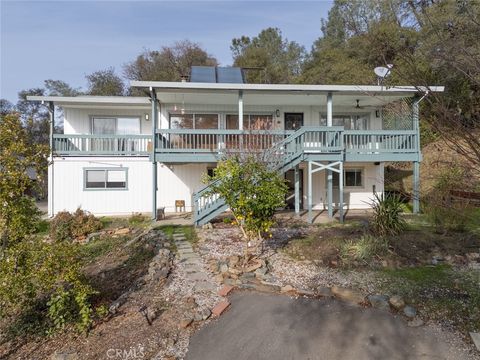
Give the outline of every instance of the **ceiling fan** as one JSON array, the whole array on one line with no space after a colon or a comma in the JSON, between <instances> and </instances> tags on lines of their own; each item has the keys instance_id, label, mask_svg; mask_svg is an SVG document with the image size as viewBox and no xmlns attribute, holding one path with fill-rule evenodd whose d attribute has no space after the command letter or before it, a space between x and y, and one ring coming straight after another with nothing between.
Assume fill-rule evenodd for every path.
<instances>
[{"instance_id":1,"label":"ceiling fan","mask_svg":"<svg viewBox=\"0 0 480 360\"><path fill-rule=\"evenodd\" d=\"M377 108L374 106L370 105L364 106L360 106L360 99L356 99L356 105L353 107L356 109L362 109Z\"/></svg>"}]
</instances>

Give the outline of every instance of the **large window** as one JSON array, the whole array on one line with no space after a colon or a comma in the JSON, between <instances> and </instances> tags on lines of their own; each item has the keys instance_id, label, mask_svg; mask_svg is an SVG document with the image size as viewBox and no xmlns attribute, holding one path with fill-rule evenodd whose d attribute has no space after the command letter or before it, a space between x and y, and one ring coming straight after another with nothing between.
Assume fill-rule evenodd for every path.
<instances>
[{"instance_id":1,"label":"large window","mask_svg":"<svg viewBox=\"0 0 480 360\"><path fill-rule=\"evenodd\" d=\"M363 187L363 170L361 169L356 169L351 168L347 169L344 169L344 186L347 187ZM334 187L338 187L339 185L339 175L337 172L333 172L333 183Z\"/></svg>"},{"instance_id":2,"label":"large window","mask_svg":"<svg viewBox=\"0 0 480 360\"><path fill-rule=\"evenodd\" d=\"M173 129L219 129L219 118L218 114L170 114L170 128Z\"/></svg>"},{"instance_id":3,"label":"large window","mask_svg":"<svg viewBox=\"0 0 480 360\"><path fill-rule=\"evenodd\" d=\"M107 134L112 135L116 134L121 135L131 135L140 134L140 117L101 117L94 116L92 119L92 134L96 134L100 135Z\"/></svg>"},{"instance_id":4,"label":"large window","mask_svg":"<svg viewBox=\"0 0 480 360\"><path fill-rule=\"evenodd\" d=\"M123 168L116 168L112 169L108 168L92 168L90 169L84 169L84 188L87 190L112 189L127 189L127 169Z\"/></svg>"},{"instance_id":5,"label":"large window","mask_svg":"<svg viewBox=\"0 0 480 360\"><path fill-rule=\"evenodd\" d=\"M273 116L269 114L259 115L251 114L247 114L243 116L243 130L271 130L273 127ZM238 119L238 115L230 114L226 114L226 129L235 130L239 129Z\"/></svg>"},{"instance_id":6,"label":"large window","mask_svg":"<svg viewBox=\"0 0 480 360\"><path fill-rule=\"evenodd\" d=\"M368 130L368 124L369 114L356 114L358 115L350 114L351 115L346 114L342 115L343 114L334 114L332 120L332 126L343 126L345 130ZM320 126L327 126L327 120L325 114L320 114Z\"/></svg>"}]
</instances>

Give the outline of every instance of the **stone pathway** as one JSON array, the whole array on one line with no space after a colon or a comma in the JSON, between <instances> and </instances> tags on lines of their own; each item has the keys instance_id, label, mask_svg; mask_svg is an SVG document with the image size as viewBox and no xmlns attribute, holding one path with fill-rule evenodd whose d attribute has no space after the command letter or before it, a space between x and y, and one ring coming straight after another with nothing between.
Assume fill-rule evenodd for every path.
<instances>
[{"instance_id":1,"label":"stone pathway","mask_svg":"<svg viewBox=\"0 0 480 360\"><path fill-rule=\"evenodd\" d=\"M207 273L203 266L203 262L200 256L194 252L191 245L187 240L183 232L179 229L174 232L173 237L177 249L179 261L185 269L187 280L194 281L194 291L210 291L215 292L217 289L217 285L212 281L210 276Z\"/></svg>"}]
</instances>

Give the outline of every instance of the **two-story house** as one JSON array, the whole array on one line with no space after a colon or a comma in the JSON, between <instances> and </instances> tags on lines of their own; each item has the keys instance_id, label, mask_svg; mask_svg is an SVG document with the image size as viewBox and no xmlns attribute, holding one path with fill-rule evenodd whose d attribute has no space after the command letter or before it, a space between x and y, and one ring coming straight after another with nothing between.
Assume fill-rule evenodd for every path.
<instances>
[{"instance_id":1,"label":"two-story house","mask_svg":"<svg viewBox=\"0 0 480 360\"><path fill-rule=\"evenodd\" d=\"M176 206L184 201L186 211L192 211L195 224L204 224L228 208L222 199L210 194L202 181L203 174L211 171L224 156L244 151L263 152L272 166L286 177L291 189L287 201L288 206L298 213L303 209L308 210L310 220L314 210L327 209L331 217L336 209L342 220L345 209L368 208L374 192L383 193L384 161L412 161L414 171L413 198L414 212L419 210L419 163L421 159L419 131L418 103L426 91L413 86L394 87L345 85L244 84L241 69L235 68L193 67L189 82L132 81L131 86L145 91L146 97L113 97L91 96L64 97L30 96L28 100L45 102L51 111L51 159L49 167L48 209L51 216L62 210L74 211L78 206L97 215L128 215L134 212L150 213L155 217L160 207L167 212L177 211ZM64 115L64 134L53 134L54 107L61 107ZM443 91L443 87L429 87L427 91Z\"/></svg>"}]
</instances>

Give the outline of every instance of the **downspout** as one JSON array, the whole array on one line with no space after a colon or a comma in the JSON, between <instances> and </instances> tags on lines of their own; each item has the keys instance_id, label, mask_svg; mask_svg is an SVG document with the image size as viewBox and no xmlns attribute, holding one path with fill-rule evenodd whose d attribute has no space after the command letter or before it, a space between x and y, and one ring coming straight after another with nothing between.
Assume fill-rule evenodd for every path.
<instances>
[{"instance_id":1,"label":"downspout","mask_svg":"<svg viewBox=\"0 0 480 360\"><path fill-rule=\"evenodd\" d=\"M419 114L419 105L422 100L428 95L429 91L427 90L423 96L419 100L414 102L413 107L413 111L414 129L416 132L416 142L418 158L413 164L414 169L413 170L413 213L415 214L419 213L420 209L420 163L421 159L420 140Z\"/></svg>"},{"instance_id":2,"label":"downspout","mask_svg":"<svg viewBox=\"0 0 480 360\"><path fill-rule=\"evenodd\" d=\"M49 140L50 152L49 156L50 168L50 177L47 171L47 178L48 182L47 191L48 191L47 198L49 209L49 216L52 217L55 215L54 212L54 158L53 160L54 152L54 141L53 134L54 136L55 116L55 107L53 102L48 102L49 122ZM41 104L45 104L43 100Z\"/></svg>"},{"instance_id":3,"label":"downspout","mask_svg":"<svg viewBox=\"0 0 480 360\"><path fill-rule=\"evenodd\" d=\"M156 145L156 139L157 119L158 115L157 106L157 98L155 90L153 87L150 87L151 100L152 124L152 147L151 151L152 171L152 221L157 221L157 165L155 157Z\"/></svg>"}]
</instances>

